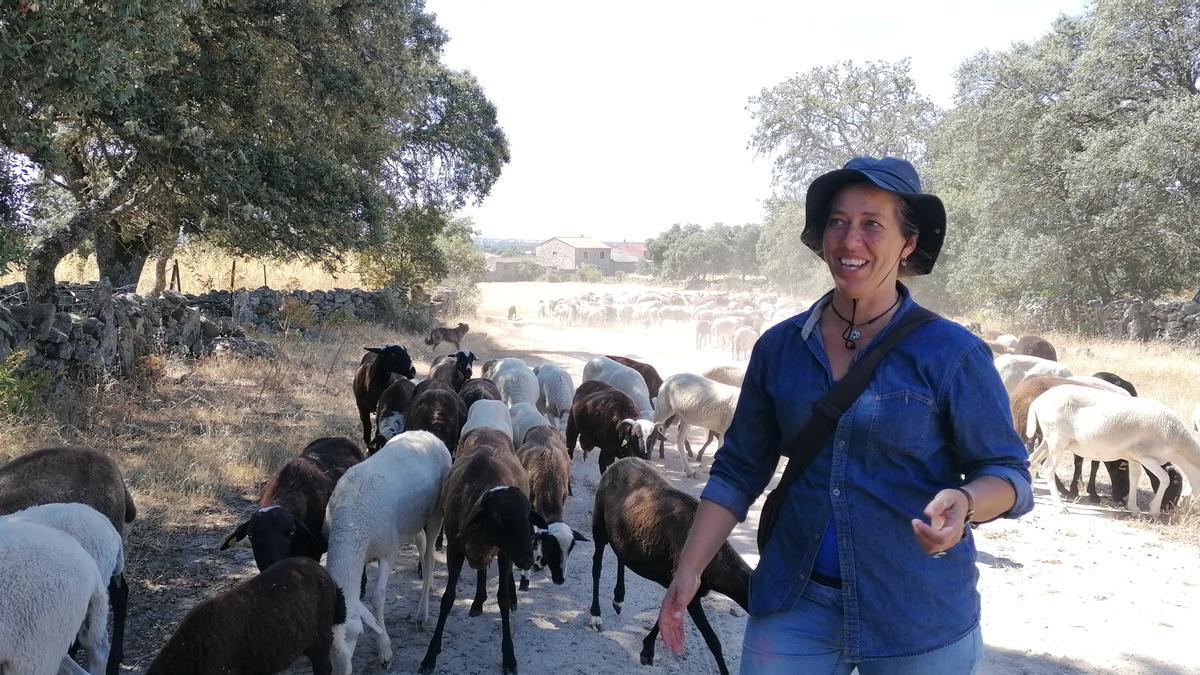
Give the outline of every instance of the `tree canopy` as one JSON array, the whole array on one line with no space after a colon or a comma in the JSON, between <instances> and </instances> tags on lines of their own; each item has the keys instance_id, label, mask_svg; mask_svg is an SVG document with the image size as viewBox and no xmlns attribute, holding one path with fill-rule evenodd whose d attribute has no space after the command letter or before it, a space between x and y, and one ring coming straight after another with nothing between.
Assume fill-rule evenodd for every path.
<instances>
[{"instance_id":1,"label":"tree canopy","mask_svg":"<svg viewBox=\"0 0 1200 675\"><path fill-rule=\"evenodd\" d=\"M43 298L49 291L55 262L90 236L95 238L102 273L124 283L157 242L182 234L210 242L241 255L290 255L329 261L347 250L379 245L399 231L411 238L428 239L438 233L417 230L443 222L429 217L427 209L449 211L487 194L508 159L507 141L496 123L495 110L471 75L450 70L439 61L446 36L420 1L256 2L57 3L53 10L28 3L0 7L0 78L11 93L0 100L0 150L26 158L36 167L32 183L0 179L0 204L13 201L16 187L59 192L66 211L43 221L46 234L34 241L27 259L30 295Z\"/></svg>"}]
</instances>

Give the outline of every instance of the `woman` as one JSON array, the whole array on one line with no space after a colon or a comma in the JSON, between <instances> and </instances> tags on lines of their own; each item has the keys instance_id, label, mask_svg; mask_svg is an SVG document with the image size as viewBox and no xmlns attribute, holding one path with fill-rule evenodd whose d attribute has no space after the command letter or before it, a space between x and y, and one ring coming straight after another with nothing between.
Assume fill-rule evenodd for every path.
<instances>
[{"instance_id":1,"label":"woman","mask_svg":"<svg viewBox=\"0 0 1200 675\"><path fill-rule=\"evenodd\" d=\"M1012 427L1008 399L985 344L956 323L939 318L902 339L881 361L868 388L841 418L834 433L790 490L750 585L750 617L745 633L741 663L743 673L889 673L970 673L982 657L974 543L966 523L1021 516L1033 507L1025 448ZM945 211L938 197L922 193L916 169L902 159L857 158L812 182L806 197L806 224L801 239L827 264L835 287L809 310L768 330L754 346L736 413L713 468L658 621L665 642L673 651L682 652L684 611L698 588L699 574L768 484L781 455L789 455L811 407L896 320L916 304L897 277L929 273L936 261L945 233Z\"/></svg>"}]
</instances>

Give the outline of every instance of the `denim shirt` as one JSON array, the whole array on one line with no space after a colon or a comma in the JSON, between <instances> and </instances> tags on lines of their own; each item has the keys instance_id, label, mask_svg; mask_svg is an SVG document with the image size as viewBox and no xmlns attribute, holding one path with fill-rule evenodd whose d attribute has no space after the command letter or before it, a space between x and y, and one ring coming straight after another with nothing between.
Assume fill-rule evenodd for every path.
<instances>
[{"instance_id":1,"label":"denim shirt","mask_svg":"<svg viewBox=\"0 0 1200 675\"><path fill-rule=\"evenodd\" d=\"M1005 517L1015 518L1033 509L1027 453L1013 426L1008 398L987 345L955 322L938 319L919 328L893 347L877 368L867 389L840 419L836 429L804 474L794 483L750 584L750 610L755 616L789 610L795 606L811 572L829 518L835 521L842 582L844 658L857 661L918 654L947 645L976 628L980 615L974 540L969 534L942 558L933 558L922 549L910 526L937 492L986 475L1002 477L1014 487L1017 501ZM833 386L831 371L817 327L824 298L807 311L766 331L753 348L734 417L700 498L725 506L741 521L774 475L780 456L790 456L798 434L817 399ZM898 284L903 301L881 336L915 304L905 286Z\"/></svg>"}]
</instances>

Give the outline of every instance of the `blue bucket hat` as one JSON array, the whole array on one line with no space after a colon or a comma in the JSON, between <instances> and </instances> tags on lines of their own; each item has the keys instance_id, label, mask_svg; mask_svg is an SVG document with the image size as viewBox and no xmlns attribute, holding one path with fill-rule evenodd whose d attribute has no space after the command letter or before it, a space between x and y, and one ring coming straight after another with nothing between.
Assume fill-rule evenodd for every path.
<instances>
[{"instance_id":1,"label":"blue bucket hat","mask_svg":"<svg viewBox=\"0 0 1200 675\"><path fill-rule=\"evenodd\" d=\"M800 239L820 257L822 253L822 237L833 197L840 188L852 183L867 182L901 197L912 210L919 233L916 247L909 257L906 269L915 275L927 274L932 270L944 241L946 225L945 207L937 196L922 192L921 180L912 164L905 160L892 157L854 157L843 168L826 173L814 180L806 193L806 221Z\"/></svg>"}]
</instances>

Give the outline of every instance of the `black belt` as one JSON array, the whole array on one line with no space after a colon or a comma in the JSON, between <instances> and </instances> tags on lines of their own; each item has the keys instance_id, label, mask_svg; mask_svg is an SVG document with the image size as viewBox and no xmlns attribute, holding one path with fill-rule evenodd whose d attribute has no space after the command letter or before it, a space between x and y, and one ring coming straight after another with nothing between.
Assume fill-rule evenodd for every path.
<instances>
[{"instance_id":1,"label":"black belt","mask_svg":"<svg viewBox=\"0 0 1200 675\"><path fill-rule=\"evenodd\" d=\"M832 577L813 571L810 576L812 581L827 587L838 589L842 589L842 579Z\"/></svg>"}]
</instances>

